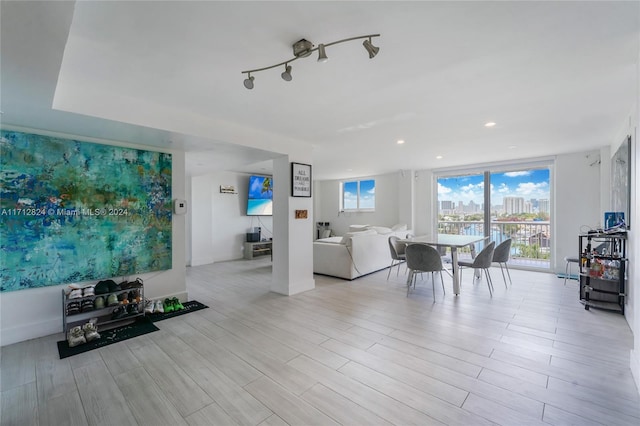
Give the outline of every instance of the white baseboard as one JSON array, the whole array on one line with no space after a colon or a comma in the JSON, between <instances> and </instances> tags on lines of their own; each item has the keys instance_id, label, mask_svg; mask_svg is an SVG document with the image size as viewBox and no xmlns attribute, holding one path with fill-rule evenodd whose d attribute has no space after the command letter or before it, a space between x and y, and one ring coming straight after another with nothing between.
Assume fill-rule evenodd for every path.
<instances>
[{"instance_id":1,"label":"white baseboard","mask_svg":"<svg viewBox=\"0 0 640 426\"><path fill-rule=\"evenodd\" d=\"M21 324L15 327L3 328L1 333L0 346L4 346L28 340L42 337L54 334L59 333L62 339L62 317L57 317L35 323L25 324Z\"/></svg>"},{"instance_id":2,"label":"white baseboard","mask_svg":"<svg viewBox=\"0 0 640 426\"><path fill-rule=\"evenodd\" d=\"M638 392L640 395L640 355L637 351L631 350L630 353L630 367L636 386Z\"/></svg>"},{"instance_id":3,"label":"white baseboard","mask_svg":"<svg viewBox=\"0 0 640 426\"><path fill-rule=\"evenodd\" d=\"M21 324L15 327L3 328L0 337L0 347L32 339L48 336L54 334L60 334L60 339L64 338L62 331L62 316L57 316L46 320L27 324ZM161 300L176 297L182 302L188 301L188 292L185 291L166 295L156 298Z\"/></svg>"}]
</instances>

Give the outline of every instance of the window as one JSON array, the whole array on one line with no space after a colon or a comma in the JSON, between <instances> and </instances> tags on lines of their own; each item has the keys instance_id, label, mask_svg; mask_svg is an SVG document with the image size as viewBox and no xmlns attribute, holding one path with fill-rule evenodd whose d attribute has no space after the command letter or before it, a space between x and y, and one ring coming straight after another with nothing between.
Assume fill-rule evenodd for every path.
<instances>
[{"instance_id":1,"label":"window","mask_svg":"<svg viewBox=\"0 0 640 426\"><path fill-rule=\"evenodd\" d=\"M342 186L341 211L373 211L375 208L375 179L370 179L368 180L348 181L342 182Z\"/></svg>"},{"instance_id":2,"label":"window","mask_svg":"<svg viewBox=\"0 0 640 426\"><path fill-rule=\"evenodd\" d=\"M468 172L436 173L438 219L437 224L437 232L451 234L484 235L498 244L507 238L513 239L510 263L515 266L548 269L550 265L552 234L550 216L552 211L551 182L551 163L492 167L481 170L472 170Z\"/></svg>"}]
</instances>

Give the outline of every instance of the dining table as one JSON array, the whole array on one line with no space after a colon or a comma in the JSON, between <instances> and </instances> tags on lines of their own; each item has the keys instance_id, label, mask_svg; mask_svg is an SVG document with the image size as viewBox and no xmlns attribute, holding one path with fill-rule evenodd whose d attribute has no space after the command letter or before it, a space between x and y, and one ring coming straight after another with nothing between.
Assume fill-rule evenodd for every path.
<instances>
[{"instance_id":1,"label":"dining table","mask_svg":"<svg viewBox=\"0 0 640 426\"><path fill-rule=\"evenodd\" d=\"M460 295L460 269L458 265L458 249L467 246L489 239L489 237L478 235L441 234L437 234L434 236L430 235L416 236L399 240L398 243L411 244L418 243L441 247L449 247L451 250L452 268L453 290L455 295Z\"/></svg>"}]
</instances>

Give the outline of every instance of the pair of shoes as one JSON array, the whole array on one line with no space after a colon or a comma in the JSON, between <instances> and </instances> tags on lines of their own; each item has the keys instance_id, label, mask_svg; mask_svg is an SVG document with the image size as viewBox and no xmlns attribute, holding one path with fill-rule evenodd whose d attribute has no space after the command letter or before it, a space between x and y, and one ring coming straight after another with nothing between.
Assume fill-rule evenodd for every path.
<instances>
[{"instance_id":1,"label":"pair of shoes","mask_svg":"<svg viewBox=\"0 0 640 426\"><path fill-rule=\"evenodd\" d=\"M136 278L136 280L131 282L125 282L121 283L120 288L124 290L126 289L137 288L142 288L143 286L143 280L140 278Z\"/></svg>"},{"instance_id":2,"label":"pair of shoes","mask_svg":"<svg viewBox=\"0 0 640 426\"><path fill-rule=\"evenodd\" d=\"M128 315L126 306L122 305L120 305L113 310L111 317L112 320L120 319L127 316Z\"/></svg>"},{"instance_id":3,"label":"pair of shoes","mask_svg":"<svg viewBox=\"0 0 640 426\"><path fill-rule=\"evenodd\" d=\"M104 297L100 296L99 296L95 298L94 303L94 309L103 309L105 306L105 301Z\"/></svg>"},{"instance_id":4,"label":"pair of shoes","mask_svg":"<svg viewBox=\"0 0 640 426\"><path fill-rule=\"evenodd\" d=\"M119 304L118 298L116 294L115 293L111 293L107 298L107 306L115 306Z\"/></svg>"},{"instance_id":5,"label":"pair of shoes","mask_svg":"<svg viewBox=\"0 0 640 426\"><path fill-rule=\"evenodd\" d=\"M150 300L146 299L145 302L145 306L144 311L149 314L154 313L155 309L155 303L157 302Z\"/></svg>"},{"instance_id":6,"label":"pair of shoes","mask_svg":"<svg viewBox=\"0 0 640 426\"><path fill-rule=\"evenodd\" d=\"M100 338L100 334L97 332L97 328L95 324L91 322L88 322L82 326L82 331L84 332L85 340L88 342L95 340Z\"/></svg>"},{"instance_id":7,"label":"pair of shoes","mask_svg":"<svg viewBox=\"0 0 640 426\"><path fill-rule=\"evenodd\" d=\"M160 300L156 300L154 306L154 312L157 313L164 313L165 311L163 304L164 303Z\"/></svg>"},{"instance_id":8,"label":"pair of shoes","mask_svg":"<svg viewBox=\"0 0 640 426\"><path fill-rule=\"evenodd\" d=\"M131 303L130 303L126 306L126 310L129 315L134 315L139 313L139 305L137 302L133 302Z\"/></svg>"},{"instance_id":9,"label":"pair of shoes","mask_svg":"<svg viewBox=\"0 0 640 426\"><path fill-rule=\"evenodd\" d=\"M75 326L69 330L68 337L68 341L69 347L74 347L86 343L85 333L80 326Z\"/></svg>"},{"instance_id":10,"label":"pair of shoes","mask_svg":"<svg viewBox=\"0 0 640 426\"><path fill-rule=\"evenodd\" d=\"M172 297L174 298L166 298L164 301L164 306L165 312L173 312L178 311L184 309L184 307L176 297Z\"/></svg>"}]
</instances>

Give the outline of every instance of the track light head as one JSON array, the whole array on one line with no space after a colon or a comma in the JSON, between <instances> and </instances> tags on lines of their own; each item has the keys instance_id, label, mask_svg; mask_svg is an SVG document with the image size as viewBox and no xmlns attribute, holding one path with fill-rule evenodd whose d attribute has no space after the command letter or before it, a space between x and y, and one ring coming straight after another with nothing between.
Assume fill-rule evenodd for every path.
<instances>
[{"instance_id":1,"label":"track light head","mask_svg":"<svg viewBox=\"0 0 640 426\"><path fill-rule=\"evenodd\" d=\"M244 84L245 88L249 89L253 89L254 87L254 77L249 74L247 79L244 80Z\"/></svg>"},{"instance_id":2,"label":"track light head","mask_svg":"<svg viewBox=\"0 0 640 426\"><path fill-rule=\"evenodd\" d=\"M318 44L318 57L317 62L324 63L328 61L329 59L326 54L325 47L325 45L324 44L320 44L319 46Z\"/></svg>"},{"instance_id":3,"label":"track light head","mask_svg":"<svg viewBox=\"0 0 640 426\"><path fill-rule=\"evenodd\" d=\"M371 38L368 38L370 39L363 41L363 45L369 54L369 58L371 59L375 57L379 51L379 47L374 46L371 42Z\"/></svg>"},{"instance_id":4,"label":"track light head","mask_svg":"<svg viewBox=\"0 0 640 426\"><path fill-rule=\"evenodd\" d=\"M286 81L290 81L292 80L292 76L291 73L292 67L289 65L285 65L285 71L281 74L281 78Z\"/></svg>"}]
</instances>

